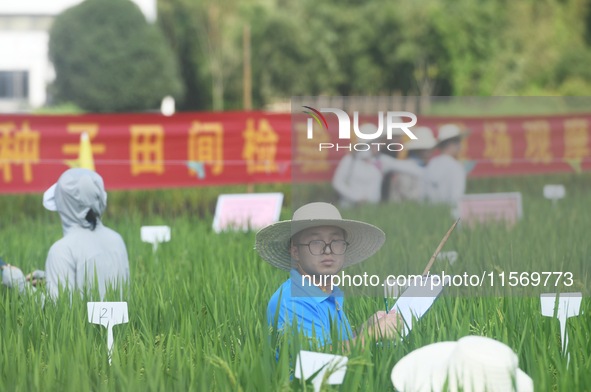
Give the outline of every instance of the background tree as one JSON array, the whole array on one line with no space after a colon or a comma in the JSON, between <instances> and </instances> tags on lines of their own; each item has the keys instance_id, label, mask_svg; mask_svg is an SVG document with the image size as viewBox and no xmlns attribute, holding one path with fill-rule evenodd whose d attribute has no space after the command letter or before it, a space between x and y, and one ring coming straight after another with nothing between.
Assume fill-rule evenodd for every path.
<instances>
[{"instance_id":1,"label":"background tree","mask_svg":"<svg viewBox=\"0 0 591 392\"><path fill-rule=\"evenodd\" d=\"M55 68L56 78L52 86L54 100L58 102L74 102L85 110L99 112L136 111L158 108L162 98L167 95L172 95L178 98L182 97L183 87L178 76L175 58L156 26L148 24L139 8L129 0L87 0L65 11L57 17L50 31L49 56Z\"/></svg>"},{"instance_id":2,"label":"background tree","mask_svg":"<svg viewBox=\"0 0 591 392\"><path fill-rule=\"evenodd\" d=\"M182 83L186 91L184 99L178 103L177 107L181 110L199 110L210 108L212 95L211 84L209 79L206 54L202 49L197 38L201 32L198 27L195 17L197 3L186 0L158 0L158 23L177 60Z\"/></svg>"},{"instance_id":3,"label":"background tree","mask_svg":"<svg viewBox=\"0 0 591 392\"><path fill-rule=\"evenodd\" d=\"M180 62L185 86L188 92L184 107L193 110L242 108L243 27L250 26L251 42L252 93L256 110L276 101L287 101L292 95L454 95L459 96L522 95L589 95L591 91L591 73L588 66L591 56L591 0L525 0L516 2L507 0L424 0L417 2L386 2L379 0L159 0L159 21Z\"/></svg>"}]
</instances>

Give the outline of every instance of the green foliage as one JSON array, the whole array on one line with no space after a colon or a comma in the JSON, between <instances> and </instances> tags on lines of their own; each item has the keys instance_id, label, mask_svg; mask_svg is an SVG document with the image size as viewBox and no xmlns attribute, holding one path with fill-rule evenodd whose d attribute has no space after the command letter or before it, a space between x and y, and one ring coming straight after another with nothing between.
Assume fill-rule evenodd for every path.
<instances>
[{"instance_id":1,"label":"green foliage","mask_svg":"<svg viewBox=\"0 0 591 392\"><path fill-rule=\"evenodd\" d=\"M37 109L33 113L38 115L53 114L58 115L81 114L85 112L75 104L71 103L64 103L59 105L51 106L47 106Z\"/></svg>"},{"instance_id":2,"label":"green foliage","mask_svg":"<svg viewBox=\"0 0 591 392\"><path fill-rule=\"evenodd\" d=\"M74 102L85 110L99 112L138 111L158 108L162 98L167 95L182 97L183 87L178 78L175 59L166 44L160 32L155 26L148 24L138 7L129 0L88 0L65 11L56 18L50 33L49 54L56 71L56 79L51 88L56 102Z\"/></svg>"},{"instance_id":3,"label":"green foliage","mask_svg":"<svg viewBox=\"0 0 591 392\"><path fill-rule=\"evenodd\" d=\"M178 103L179 109L203 109L208 108L211 97L210 81L206 79L207 59L198 39L201 34L193 10L197 3L179 0L158 1L158 23L163 33L177 60L183 85L186 89L187 93L182 101Z\"/></svg>"},{"instance_id":4,"label":"green foliage","mask_svg":"<svg viewBox=\"0 0 591 392\"><path fill-rule=\"evenodd\" d=\"M291 365L301 341L277 338L266 325L266 305L273 292L288 276L263 262L253 249L255 233L212 233L211 224L212 203L217 192L240 192L239 187L139 192L111 192L104 222L122 235L129 250L132 287L128 302L130 322L113 328L115 345L112 366L108 366L105 328L87 323L86 303L77 296L40 307L38 295L24 296L0 286L0 390L5 391L150 391L165 390L250 391L311 390L291 377ZM416 348L435 342L455 340L470 334L487 336L508 344L518 355L520 368L533 378L536 391L591 391L589 342L591 338L591 301L584 297L581 315L568 320L570 365L560 351L560 330L558 321L541 315L539 299L519 296L491 297L442 296L403 343L369 344L351 349L347 374L342 387L326 387L344 391L391 390L390 373L397 361ZM524 220L509 232L498 226L476 230L456 229L444 250L455 249L461 254L454 267L456 272L494 263L508 270L536 270L550 262L556 267L588 263L591 250L587 237L588 219L585 213L589 191L589 175L567 175L485 179L468 182L470 192L522 191L525 203ZM343 211L344 218L365 219L387 230L387 244L377 255L355 267L355 273L378 266L389 273L419 273L450 223L447 210L425 209L410 204L371 206L358 211ZM62 236L59 217L42 209L39 195L0 197L4 225L0 226L0 256L28 271L42 267L50 245ZM348 296L345 309L354 328L384 306L382 297ZM154 254L151 245L140 242L139 227L145 224L168 224L173 227L171 242L162 244ZM543 183L564 183L569 193L554 209L540 194ZM434 267L438 272L449 267L438 262ZM282 347L279 361L275 360L275 347ZM210 214L199 214L200 205ZM290 195L289 187L281 188Z\"/></svg>"},{"instance_id":5,"label":"green foliage","mask_svg":"<svg viewBox=\"0 0 591 392\"><path fill-rule=\"evenodd\" d=\"M252 88L256 108L297 95L455 95L459 96L520 95L590 95L591 77L589 73L591 8L587 0L504 1L492 0L427 0L406 2L313 0L290 1L276 0L222 1L218 7L223 10L216 29L210 17L213 1L164 0L159 2L162 25L181 62L186 86L191 92L186 103L186 108L203 109L214 107L214 91L223 95L224 107L241 108L243 78L242 71L243 27L249 25L251 29Z\"/></svg>"}]
</instances>

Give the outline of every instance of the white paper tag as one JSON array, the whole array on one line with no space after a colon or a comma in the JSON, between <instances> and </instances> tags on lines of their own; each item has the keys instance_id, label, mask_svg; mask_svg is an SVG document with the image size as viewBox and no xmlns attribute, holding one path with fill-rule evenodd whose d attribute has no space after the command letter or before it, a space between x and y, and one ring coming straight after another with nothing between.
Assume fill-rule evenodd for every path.
<instances>
[{"instance_id":1,"label":"white paper tag","mask_svg":"<svg viewBox=\"0 0 591 392\"><path fill-rule=\"evenodd\" d=\"M296 358L295 371L295 377L299 379L308 380L314 373L319 372L312 381L316 392L320 391L326 370L331 372L326 382L331 385L342 384L346 373L346 366L348 361L347 357L343 356L314 352L301 350Z\"/></svg>"},{"instance_id":2,"label":"white paper tag","mask_svg":"<svg viewBox=\"0 0 591 392\"><path fill-rule=\"evenodd\" d=\"M128 309L127 302L88 302L87 305L89 323L101 325L107 328L107 344L109 365L111 364L112 354L112 350L114 345L113 330L113 326L116 325L128 322Z\"/></svg>"},{"instance_id":3,"label":"white paper tag","mask_svg":"<svg viewBox=\"0 0 591 392\"><path fill-rule=\"evenodd\" d=\"M544 197L551 200L556 200L564 198L566 193L565 191L565 187L562 185L560 185L549 184L544 186L543 191Z\"/></svg>"}]
</instances>

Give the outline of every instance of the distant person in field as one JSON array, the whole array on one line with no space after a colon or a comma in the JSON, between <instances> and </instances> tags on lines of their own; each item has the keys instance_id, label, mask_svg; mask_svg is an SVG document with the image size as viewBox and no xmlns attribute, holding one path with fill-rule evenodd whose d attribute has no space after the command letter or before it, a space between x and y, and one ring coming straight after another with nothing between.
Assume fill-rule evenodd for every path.
<instances>
[{"instance_id":1,"label":"distant person in field","mask_svg":"<svg viewBox=\"0 0 591 392\"><path fill-rule=\"evenodd\" d=\"M403 173L398 173L390 184L389 201L397 202L410 201L423 202L425 197L424 172L422 176L411 175ZM423 172L431 157L433 150L437 143L430 128L426 127L418 127L412 130L418 139L412 139L404 144L404 150L408 152L407 160Z\"/></svg>"},{"instance_id":2,"label":"distant person in field","mask_svg":"<svg viewBox=\"0 0 591 392\"><path fill-rule=\"evenodd\" d=\"M19 290L19 292L24 292L27 288L28 285L27 280L31 282L33 291L35 290L34 286L36 285L38 281L44 279L45 275L43 271L36 271L32 273L26 277L19 268L12 266L0 259L0 275L2 278L2 284L8 287L13 287Z\"/></svg>"},{"instance_id":3,"label":"distant person in field","mask_svg":"<svg viewBox=\"0 0 591 392\"><path fill-rule=\"evenodd\" d=\"M410 175L421 176L423 172L414 165L406 161L397 159L382 153L382 150L387 149L385 145L381 145L380 150L375 146L370 145L370 149L366 151L354 151L344 156L339 163L333 175L332 184L339 197L340 206L346 208L365 203L374 204L379 203L382 198L382 185L386 173L405 173ZM373 124L365 124L360 127L360 131L367 134L371 134L377 132L377 126Z\"/></svg>"},{"instance_id":4,"label":"distant person in field","mask_svg":"<svg viewBox=\"0 0 591 392\"><path fill-rule=\"evenodd\" d=\"M388 201L390 198L390 189L391 185L398 174L396 171L388 171L383 174L383 180L381 190L381 201ZM385 138L379 141L386 143L397 143L402 145L405 134L401 128L397 127L392 129L392 138L389 140ZM400 151L392 151L386 148L386 149L381 150L381 153L387 156L394 158L400 158ZM398 123L405 123L404 119L397 117L399 118L393 118L391 122Z\"/></svg>"},{"instance_id":5,"label":"distant person in field","mask_svg":"<svg viewBox=\"0 0 591 392\"><path fill-rule=\"evenodd\" d=\"M107 205L107 196L102 177L94 171L76 168L68 170L62 174L57 183L44 193L43 204L47 210L58 212L61 218L64 236L52 245L47 256L44 275L39 270L25 278L19 268L7 265L3 270L3 281L7 286L16 287L22 291L28 282L32 286L37 284L39 279L45 278L47 290L52 298L56 298L62 288L72 291L84 292L88 290L98 289L100 300L104 299L108 286L120 290L129 282L129 265L126 247L120 235L102 224L101 217Z\"/></svg>"},{"instance_id":6,"label":"distant person in field","mask_svg":"<svg viewBox=\"0 0 591 392\"><path fill-rule=\"evenodd\" d=\"M330 277L339 274L343 268L362 262L378 251L385 241L385 234L381 229L363 222L343 219L337 208L327 203L316 202L307 204L296 210L291 221L283 221L268 226L259 231L256 236L256 249L261 257L270 264L290 273L290 278L285 281L272 296L267 306L267 324L280 333L284 333L296 324L299 331L320 346L335 344L331 337L331 333L336 333L340 342L350 342L360 338L363 342L366 336L374 338L395 336L399 321L398 316L393 312L378 311L361 328L359 335L355 334L345 313L343 293L337 286L331 286Z\"/></svg>"},{"instance_id":7,"label":"distant person in field","mask_svg":"<svg viewBox=\"0 0 591 392\"><path fill-rule=\"evenodd\" d=\"M445 204L450 205L455 216L459 216L458 205L460 200L465 193L467 176L466 170L463 165L458 159L461 148L462 138L466 136L466 133L462 132L459 127L453 124L448 124L443 126L439 129L438 138L438 143L439 155L431 159L426 168L425 178L426 194L428 201L435 204Z\"/></svg>"}]
</instances>

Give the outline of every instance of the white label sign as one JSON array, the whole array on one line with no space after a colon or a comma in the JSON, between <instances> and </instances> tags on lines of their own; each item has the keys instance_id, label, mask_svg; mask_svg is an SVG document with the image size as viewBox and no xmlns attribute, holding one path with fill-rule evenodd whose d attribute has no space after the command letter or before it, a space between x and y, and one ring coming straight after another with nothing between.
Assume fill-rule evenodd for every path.
<instances>
[{"instance_id":1,"label":"white label sign","mask_svg":"<svg viewBox=\"0 0 591 392\"><path fill-rule=\"evenodd\" d=\"M321 388L325 373L329 370L330 374L326 381L329 385L342 384L346 373L346 366L348 361L347 357L343 356L314 352L301 350L297 357L295 367L295 377L302 380L307 380L314 374L318 372L312 381L315 391L319 392Z\"/></svg>"},{"instance_id":2,"label":"white label sign","mask_svg":"<svg viewBox=\"0 0 591 392\"><path fill-rule=\"evenodd\" d=\"M551 200L558 200L564 198L566 193L565 191L565 187L562 185L556 185L550 184L544 186L543 191L544 197Z\"/></svg>"},{"instance_id":3,"label":"white label sign","mask_svg":"<svg viewBox=\"0 0 591 392\"><path fill-rule=\"evenodd\" d=\"M159 243L165 242L169 242L171 238L171 228L168 226L141 226L141 241L149 243L153 244L154 252L157 248Z\"/></svg>"},{"instance_id":4,"label":"white label sign","mask_svg":"<svg viewBox=\"0 0 591 392\"><path fill-rule=\"evenodd\" d=\"M213 230L217 233L226 230L240 230L244 231L260 229L278 221L280 214L283 201L283 193L256 193L254 194L231 194L220 195L218 198L213 224Z\"/></svg>"},{"instance_id":5,"label":"white label sign","mask_svg":"<svg viewBox=\"0 0 591 392\"><path fill-rule=\"evenodd\" d=\"M436 260L444 262L445 261L449 262L450 265L452 265L457 261L458 257L458 252L456 251L444 251L446 252L441 252L437 255Z\"/></svg>"},{"instance_id":6,"label":"white label sign","mask_svg":"<svg viewBox=\"0 0 591 392\"><path fill-rule=\"evenodd\" d=\"M398 299L392 308L395 311L403 317L404 327L400 332L401 337L405 337L413 329L413 318L418 320L428 311L442 291L445 283L437 275L426 277L420 279L416 279L409 283L406 289Z\"/></svg>"},{"instance_id":7,"label":"white label sign","mask_svg":"<svg viewBox=\"0 0 591 392\"><path fill-rule=\"evenodd\" d=\"M555 312L558 319L559 319L561 332L562 352L564 353L568 344L568 335L566 331L566 323L568 318L580 315L580 308L582 300L582 293L577 292L575 293L562 293L557 297L557 293L553 293L541 294L541 311L543 316L554 317Z\"/></svg>"},{"instance_id":8,"label":"white label sign","mask_svg":"<svg viewBox=\"0 0 591 392\"><path fill-rule=\"evenodd\" d=\"M89 323L102 325L107 328L108 335L107 338L108 354L109 364L111 364L112 351L114 343L113 336L113 326L116 325L128 322L128 309L127 302L87 302L88 318Z\"/></svg>"},{"instance_id":9,"label":"white label sign","mask_svg":"<svg viewBox=\"0 0 591 392\"><path fill-rule=\"evenodd\" d=\"M522 200L521 193L517 192L509 192L505 193L475 194L464 195L460 201L459 206L459 210L461 221L467 225L482 224L489 222L504 222L510 226L514 225L518 220L522 218Z\"/></svg>"}]
</instances>

